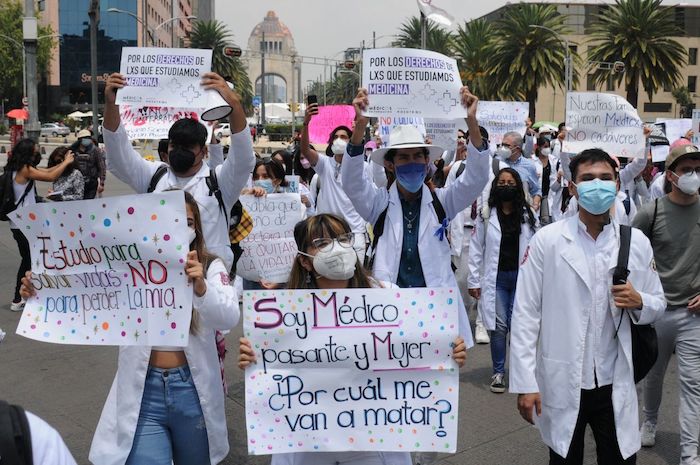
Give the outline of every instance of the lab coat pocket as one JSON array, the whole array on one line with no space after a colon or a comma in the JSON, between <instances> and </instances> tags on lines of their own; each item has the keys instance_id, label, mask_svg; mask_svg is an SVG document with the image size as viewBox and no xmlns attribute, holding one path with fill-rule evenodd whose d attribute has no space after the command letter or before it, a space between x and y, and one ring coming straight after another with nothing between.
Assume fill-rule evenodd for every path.
<instances>
[{"instance_id":1,"label":"lab coat pocket","mask_svg":"<svg viewBox=\"0 0 700 465\"><path fill-rule=\"evenodd\" d=\"M541 392L542 404L554 408L562 408L567 407L571 398L570 378L571 376L571 364L568 362L549 358L542 356L540 359L540 380L539 385Z\"/></svg>"}]
</instances>

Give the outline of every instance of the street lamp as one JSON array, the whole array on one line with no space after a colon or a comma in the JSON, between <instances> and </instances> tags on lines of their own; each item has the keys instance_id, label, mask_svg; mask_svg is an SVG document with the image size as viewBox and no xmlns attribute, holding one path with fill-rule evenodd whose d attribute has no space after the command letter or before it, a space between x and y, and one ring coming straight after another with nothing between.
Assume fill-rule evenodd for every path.
<instances>
[{"instance_id":1,"label":"street lamp","mask_svg":"<svg viewBox=\"0 0 700 465\"><path fill-rule=\"evenodd\" d=\"M570 43L567 39L557 32L550 28L544 26L531 24L529 27L534 28L545 30L551 33L557 37L560 41L564 42L566 51L565 58L565 87L567 92L571 92L573 79L572 74L572 67L571 58Z\"/></svg>"},{"instance_id":2,"label":"street lamp","mask_svg":"<svg viewBox=\"0 0 700 465\"><path fill-rule=\"evenodd\" d=\"M197 16L190 15L188 16L181 16L173 17L160 23L154 28L149 27L139 16L134 13L129 11L116 8L109 8L107 11L111 13L117 13L126 14L132 17L141 24L144 29L149 37L152 45L155 46L155 33L161 28L167 24L178 20L183 19L192 20L197 19Z\"/></svg>"}]
</instances>

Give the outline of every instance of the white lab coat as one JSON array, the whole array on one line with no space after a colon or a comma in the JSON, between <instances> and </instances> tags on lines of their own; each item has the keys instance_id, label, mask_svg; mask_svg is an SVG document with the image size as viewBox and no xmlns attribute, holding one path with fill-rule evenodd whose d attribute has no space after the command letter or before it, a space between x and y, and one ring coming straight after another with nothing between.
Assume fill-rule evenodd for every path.
<instances>
[{"instance_id":1,"label":"white lab coat","mask_svg":"<svg viewBox=\"0 0 700 465\"><path fill-rule=\"evenodd\" d=\"M469 289L480 288L482 293L479 302L479 308L484 326L488 330L495 330L496 314L496 280L498 272L498 267L502 234L497 212L492 208L489 218L485 220L480 214L476 221L476 226L471 235L469 247L469 276L467 282ZM521 232L519 238L519 264L523 261L529 242L535 231L530 227L529 222L521 224ZM485 221L490 222L485 229Z\"/></svg>"},{"instance_id":2,"label":"white lab coat","mask_svg":"<svg viewBox=\"0 0 700 465\"><path fill-rule=\"evenodd\" d=\"M156 185L155 192L160 192L173 188L181 188L194 196L200 209L203 232L208 250L222 259L229 270L233 262L233 253L230 246L228 223L221 211L216 197L210 193L205 181L210 173L210 166L205 161L198 172L183 186L179 186L177 178L170 169ZM114 131L104 129L104 136L108 168L117 178L131 186L138 193L145 193L155 172L162 163L146 161L139 153L134 150L122 124ZM217 180L228 215L246 184L255 164L255 158L250 133L247 127L240 132L232 135L229 154L223 164L216 166Z\"/></svg>"},{"instance_id":3,"label":"white lab coat","mask_svg":"<svg viewBox=\"0 0 700 465\"><path fill-rule=\"evenodd\" d=\"M221 260L217 259L211 263L207 271L207 291L203 297L193 296L193 306L199 314L197 333L189 335L189 344L184 350L197 392L206 424L211 464L217 464L225 458L229 450L224 401L224 395L215 337L216 330L229 330L237 324L240 316L237 293L228 281L228 272ZM125 463L131 450L138 420L151 351L151 346L120 346L117 371L94 435L88 459L96 465L119 465Z\"/></svg>"},{"instance_id":4,"label":"white lab coat","mask_svg":"<svg viewBox=\"0 0 700 465\"><path fill-rule=\"evenodd\" d=\"M592 310L592 281L583 248L578 242L579 217L575 216L550 225L537 232L531 241L525 262L519 270L511 330L510 393L541 393L543 414L535 419L545 444L562 456L567 455L579 413L584 345L589 315ZM609 292L610 311L616 327L620 321L617 357L614 368L612 398L617 438L622 456L626 459L640 449L640 439L637 395L633 378L630 319L625 316L620 320L621 310L616 308ZM629 313L637 324L651 324L662 315L665 309L665 300L660 280L653 263L653 251L648 240L641 231L633 228L628 267L630 271L629 281L641 295L644 308ZM617 249L609 259L609 280L612 284L612 272L617 263ZM619 238L619 226L614 222L615 238Z\"/></svg>"},{"instance_id":5,"label":"white lab coat","mask_svg":"<svg viewBox=\"0 0 700 465\"><path fill-rule=\"evenodd\" d=\"M558 158L553 155L548 155L550 168L550 188L547 199L550 215L553 220L553 210L555 207L555 198L561 198L561 192L562 187L561 183L557 181L557 168ZM539 157L535 156L533 158L535 163L537 174L540 181L540 186L542 186L542 178L544 167ZM559 208L561 205L559 202Z\"/></svg>"},{"instance_id":6,"label":"white lab coat","mask_svg":"<svg viewBox=\"0 0 700 465\"><path fill-rule=\"evenodd\" d=\"M382 212L388 208L384 225L384 231L378 242L374 257L373 276L380 280L396 283L398 275L403 238L403 213L396 182L388 190L375 186L364 169L363 156L351 157L346 151L342 165L341 174L343 187L358 213L373 226ZM432 196L428 187L423 185L422 189L418 246L426 287L457 287L456 279L451 267L450 246L446 237L441 241L435 234L440 226L435 210L432 206ZM457 181L448 188L434 189L444 209L448 220L454 218L460 211L470 206L481 192L487 182L490 160L490 150L479 151L470 143L468 147L467 167ZM471 331L466 311L459 292L459 333L465 340L468 347L473 344Z\"/></svg>"}]
</instances>

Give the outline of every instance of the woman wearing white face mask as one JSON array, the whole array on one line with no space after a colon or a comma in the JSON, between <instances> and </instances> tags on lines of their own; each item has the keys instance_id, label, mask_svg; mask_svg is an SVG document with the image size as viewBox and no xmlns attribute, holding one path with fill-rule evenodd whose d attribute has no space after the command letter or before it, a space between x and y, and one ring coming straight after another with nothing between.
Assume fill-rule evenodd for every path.
<instances>
[{"instance_id":1,"label":"woman wearing white face mask","mask_svg":"<svg viewBox=\"0 0 700 465\"><path fill-rule=\"evenodd\" d=\"M131 464L174 465L185 464L216 464L223 460L229 450L224 403L224 394L215 339L216 330L230 330L239 320L238 299L234 288L229 285L228 273L223 261L205 251L199 210L196 201L189 193L185 193L187 220L190 237L190 249L184 269L192 284L193 302L189 341L187 347L121 346L119 352L118 369L94 436L89 458L92 463L104 465ZM30 298L35 292L28 275L23 279L22 294Z\"/></svg>"},{"instance_id":2,"label":"woman wearing white face mask","mask_svg":"<svg viewBox=\"0 0 700 465\"><path fill-rule=\"evenodd\" d=\"M545 225L552 222L552 211L554 207L554 199L561 190L561 186L560 179L557 174L557 160L552 154L550 140L546 137L540 136L537 140L537 146L535 150L536 158L536 166L538 177L541 183L542 195L542 199L539 213L539 217L541 225Z\"/></svg>"},{"instance_id":3,"label":"woman wearing white face mask","mask_svg":"<svg viewBox=\"0 0 700 465\"><path fill-rule=\"evenodd\" d=\"M328 214L320 214L296 224L294 232L299 254L293 266L288 283L288 289L328 289L390 287L390 283L381 283L369 276L361 264L352 248L353 240L349 225L340 217ZM307 452L272 455L271 465L412 465L410 454L406 452L355 452ZM239 368L244 369L256 360L249 340L241 337L239 352ZM466 359L466 349L463 339L458 337L453 344L453 358L461 367Z\"/></svg>"}]
</instances>

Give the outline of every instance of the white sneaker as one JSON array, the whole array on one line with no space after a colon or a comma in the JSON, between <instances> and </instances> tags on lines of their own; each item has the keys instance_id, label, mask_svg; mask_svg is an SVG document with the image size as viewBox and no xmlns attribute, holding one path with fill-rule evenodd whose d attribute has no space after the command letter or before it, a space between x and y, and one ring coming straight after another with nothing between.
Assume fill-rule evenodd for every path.
<instances>
[{"instance_id":1,"label":"white sneaker","mask_svg":"<svg viewBox=\"0 0 700 465\"><path fill-rule=\"evenodd\" d=\"M19 312L23 311L26 302L25 302L23 298L20 302L12 302L10 306L10 310L13 312Z\"/></svg>"},{"instance_id":2,"label":"white sneaker","mask_svg":"<svg viewBox=\"0 0 700 465\"><path fill-rule=\"evenodd\" d=\"M646 420L642 425L640 430L641 438L641 443L642 447L652 447L655 445L656 425L650 421Z\"/></svg>"},{"instance_id":3,"label":"white sneaker","mask_svg":"<svg viewBox=\"0 0 700 465\"><path fill-rule=\"evenodd\" d=\"M489 344L490 342L490 338L483 324L479 324L477 323L475 330L475 339L477 344Z\"/></svg>"}]
</instances>

